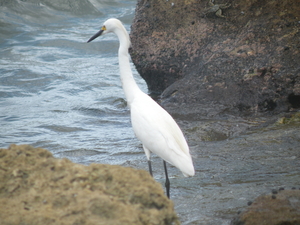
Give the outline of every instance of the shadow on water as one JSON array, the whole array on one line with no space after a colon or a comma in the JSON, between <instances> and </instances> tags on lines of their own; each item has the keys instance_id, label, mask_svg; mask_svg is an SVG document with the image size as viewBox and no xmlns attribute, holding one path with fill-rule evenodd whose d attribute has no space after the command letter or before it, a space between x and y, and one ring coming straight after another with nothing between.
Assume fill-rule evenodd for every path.
<instances>
[{"instance_id":1,"label":"shadow on water","mask_svg":"<svg viewBox=\"0 0 300 225\"><path fill-rule=\"evenodd\" d=\"M1 53L0 100L1 147L7 148L10 143L27 144L48 149L57 157L66 157L75 162L84 164L97 163L117 164L147 170L147 161L140 144L136 139L131 128L129 114L121 87L117 57L118 42L115 36L108 35L94 43L86 44L87 39L99 29L103 21L110 17L116 17L122 20L128 31L133 18L136 1L106 1L94 0L60 1L40 0L20 1L1 1L0 16L0 49ZM284 119L278 120L282 115L273 118L239 118L232 116L224 116L217 119L205 118L195 120L174 115L187 138L193 156L196 172L195 177L185 179L176 168L169 165L171 180L171 197L175 204L175 208L183 224L229 224L232 217L240 210L246 207L248 201L275 188L282 187L288 188L300 186L299 153L300 146L299 121L288 122ZM157 156L153 156L154 178L163 185L164 177L162 162ZM139 85L147 93L147 87L134 69L135 77Z\"/></svg>"}]
</instances>

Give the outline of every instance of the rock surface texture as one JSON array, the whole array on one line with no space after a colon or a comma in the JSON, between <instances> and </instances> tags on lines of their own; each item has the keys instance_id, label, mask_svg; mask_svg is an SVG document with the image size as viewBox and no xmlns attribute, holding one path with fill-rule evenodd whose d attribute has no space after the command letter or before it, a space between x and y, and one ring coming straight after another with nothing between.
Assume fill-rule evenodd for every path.
<instances>
[{"instance_id":1,"label":"rock surface texture","mask_svg":"<svg viewBox=\"0 0 300 225\"><path fill-rule=\"evenodd\" d=\"M247 210L239 215L232 223L232 225L284 225L282 224L291 225L296 225L300 224L300 190L283 190L278 192L274 190L273 194L265 195L259 197L249 206Z\"/></svg>"},{"instance_id":2,"label":"rock surface texture","mask_svg":"<svg viewBox=\"0 0 300 225\"><path fill-rule=\"evenodd\" d=\"M131 32L132 46L131 53L132 59L138 71L146 81L151 92L162 93L162 104L171 112L187 115L213 116L221 113L228 112L240 115L251 115L259 113L275 114L279 112L298 110L300 106L300 2L296 0L270 1L264 0L214 0L175 0L169 1L151 0L139 0L137 4L136 13Z\"/></svg>"},{"instance_id":3,"label":"rock surface texture","mask_svg":"<svg viewBox=\"0 0 300 225\"><path fill-rule=\"evenodd\" d=\"M131 224L180 224L173 209L173 204L164 194L160 184L156 183L146 171L132 169L118 166L94 164L87 166L73 163L66 159L56 159L46 150L25 145L18 146L13 145L8 149L0 149L0 217L1 225L17 225L26 224L35 225L62 224L94 225L101 224L106 225Z\"/></svg>"}]
</instances>

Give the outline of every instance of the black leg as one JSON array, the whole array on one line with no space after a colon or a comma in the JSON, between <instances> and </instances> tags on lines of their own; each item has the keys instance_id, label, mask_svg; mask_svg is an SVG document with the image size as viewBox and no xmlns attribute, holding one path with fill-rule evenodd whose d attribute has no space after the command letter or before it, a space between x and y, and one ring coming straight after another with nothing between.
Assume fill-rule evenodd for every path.
<instances>
[{"instance_id":1,"label":"black leg","mask_svg":"<svg viewBox=\"0 0 300 225\"><path fill-rule=\"evenodd\" d=\"M164 167L166 178L165 186L166 188L167 197L170 199L170 181L169 181L167 169L166 162L163 160Z\"/></svg>"},{"instance_id":2,"label":"black leg","mask_svg":"<svg viewBox=\"0 0 300 225\"><path fill-rule=\"evenodd\" d=\"M153 177L152 169L151 162L152 161L148 160L149 172L152 177Z\"/></svg>"}]
</instances>

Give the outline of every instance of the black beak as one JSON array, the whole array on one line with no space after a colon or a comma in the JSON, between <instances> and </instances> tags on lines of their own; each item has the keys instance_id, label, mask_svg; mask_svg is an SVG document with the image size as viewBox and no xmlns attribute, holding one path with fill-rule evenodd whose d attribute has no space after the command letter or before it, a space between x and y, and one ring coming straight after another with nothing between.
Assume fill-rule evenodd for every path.
<instances>
[{"instance_id":1,"label":"black beak","mask_svg":"<svg viewBox=\"0 0 300 225\"><path fill-rule=\"evenodd\" d=\"M103 32L105 30L102 29L99 31L88 40L87 43L88 43L100 36Z\"/></svg>"}]
</instances>

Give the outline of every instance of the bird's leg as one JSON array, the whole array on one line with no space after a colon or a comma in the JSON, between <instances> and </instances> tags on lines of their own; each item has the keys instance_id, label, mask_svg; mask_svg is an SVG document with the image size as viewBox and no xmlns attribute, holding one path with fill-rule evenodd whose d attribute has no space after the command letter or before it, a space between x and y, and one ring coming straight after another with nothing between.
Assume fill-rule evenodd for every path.
<instances>
[{"instance_id":1,"label":"bird's leg","mask_svg":"<svg viewBox=\"0 0 300 225\"><path fill-rule=\"evenodd\" d=\"M165 186L166 188L167 197L170 199L170 181L169 181L167 169L166 162L163 160L164 167L166 178Z\"/></svg>"},{"instance_id":2,"label":"bird's leg","mask_svg":"<svg viewBox=\"0 0 300 225\"><path fill-rule=\"evenodd\" d=\"M151 164L151 160L148 160L149 172L152 177L153 177L152 168Z\"/></svg>"}]
</instances>

